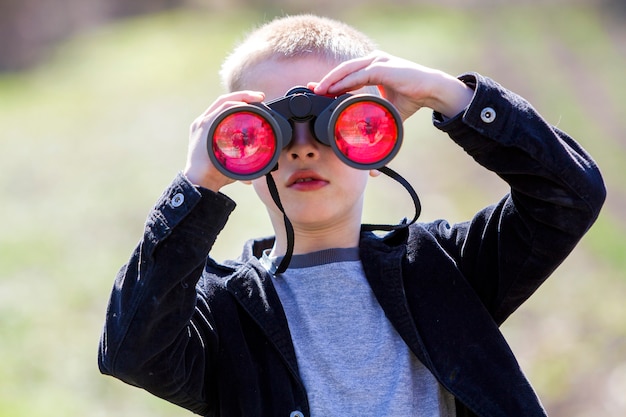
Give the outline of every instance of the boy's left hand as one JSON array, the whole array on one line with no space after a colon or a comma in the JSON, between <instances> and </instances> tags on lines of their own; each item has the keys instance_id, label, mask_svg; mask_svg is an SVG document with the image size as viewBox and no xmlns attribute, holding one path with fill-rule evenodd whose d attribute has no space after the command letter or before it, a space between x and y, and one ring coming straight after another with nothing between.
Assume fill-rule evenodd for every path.
<instances>
[{"instance_id":1,"label":"boy's left hand","mask_svg":"<svg viewBox=\"0 0 626 417\"><path fill-rule=\"evenodd\" d=\"M317 94L324 95L338 95L345 92L357 90L365 86L378 86L382 96L391 102L398 110L404 121L422 107L427 107L448 117L453 117L467 107L473 97L473 90L456 78L444 72L419 65L419 64L387 54L381 51L376 51L367 56L347 61L339 65L332 70L318 83L312 82L307 85Z\"/></svg>"}]
</instances>

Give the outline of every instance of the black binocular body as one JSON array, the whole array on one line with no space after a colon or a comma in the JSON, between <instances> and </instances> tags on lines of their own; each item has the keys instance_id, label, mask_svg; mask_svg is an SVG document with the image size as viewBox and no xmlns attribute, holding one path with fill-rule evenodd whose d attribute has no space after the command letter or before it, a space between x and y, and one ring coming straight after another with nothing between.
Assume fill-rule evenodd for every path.
<instances>
[{"instance_id":1,"label":"black binocular body","mask_svg":"<svg viewBox=\"0 0 626 417\"><path fill-rule=\"evenodd\" d=\"M336 155L346 164L358 169L376 169L385 166L399 151L403 135L402 121L398 112L393 105L381 97L370 94L345 94L335 97L317 95L305 87L294 87L284 96L271 101L238 105L230 108L219 114L209 128L207 148L211 160L218 170L230 178L241 180L250 180L263 176L276 168L281 151L291 143L293 123L309 123L315 139L322 144L331 147Z\"/></svg>"}]
</instances>

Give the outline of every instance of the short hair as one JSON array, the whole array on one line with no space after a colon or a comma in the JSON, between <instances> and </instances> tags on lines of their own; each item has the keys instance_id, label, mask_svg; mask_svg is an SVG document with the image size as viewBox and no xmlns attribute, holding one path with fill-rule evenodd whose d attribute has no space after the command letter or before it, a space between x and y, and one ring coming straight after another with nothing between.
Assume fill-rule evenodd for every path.
<instances>
[{"instance_id":1,"label":"short hair","mask_svg":"<svg viewBox=\"0 0 626 417\"><path fill-rule=\"evenodd\" d=\"M245 88L246 78L251 69L257 64L274 59L287 59L315 55L331 63L340 63L348 60L365 56L375 50L376 46L371 39L351 26L329 18L305 14L277 18L253 30L246 37L225 60L220 71L222 82L227 90L231 92Z\"/></svg>"}]
</instances>

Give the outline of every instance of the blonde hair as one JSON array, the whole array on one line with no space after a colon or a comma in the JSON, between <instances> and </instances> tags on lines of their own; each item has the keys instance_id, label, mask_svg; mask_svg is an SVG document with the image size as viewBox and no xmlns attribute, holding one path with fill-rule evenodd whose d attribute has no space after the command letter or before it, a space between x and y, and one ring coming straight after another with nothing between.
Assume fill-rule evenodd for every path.
<instances>
[{"instance_id":1,"label":"blonde hair","mask_svg":"<svg viewBox=\"0 0 626 417\"><path fill-rule=\"evenodd\" d=\"M347 24L334 20L309 14L280 17L255 29L233 51L225 60L220 71L222 82L227 90L231 92L243 89L247 79L255 65L271 60L289 59L313 55L332 63L340 63L348 60L365 56L375 49L374 42L365 35Z\"/></svg>"}]
</instances>

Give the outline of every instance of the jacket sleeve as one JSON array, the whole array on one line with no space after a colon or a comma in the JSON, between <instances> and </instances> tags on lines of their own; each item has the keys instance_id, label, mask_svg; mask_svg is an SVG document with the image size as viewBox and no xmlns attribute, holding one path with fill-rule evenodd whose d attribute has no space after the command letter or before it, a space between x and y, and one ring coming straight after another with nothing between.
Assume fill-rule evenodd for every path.
<instances>
[{"instance_id":1,"label":"jacket sleeve","mask_svg":"<svg viewBox=\"0 0 626 417\"><path fill-rule=\"evenodd\" d=\"M502 322L533 293L568 255L597 218L607 193L600 172L591 157L568 135L545 122L526 100L505 89L492 80L477 74L466 74L459 78L475 89L473 100L464 112L452 119L444 121L439 114L434 114L434 125L444 131L481 165L497 174L509 184L511 192L497 204L481 211L469 222L451 226L444 222L433 224L434 232L441 239L441 243L453 257L498 324Z\"/></svg>"},{"instance_id":2,"label":"jacket sleeve","mask_svg":"<svg viewBox=\"0 0 626 417\"><path fill-rule=\"evenodd\" d=\"M205 373L211 369L211 357L216 348L217 338L213 331L211 313L197 298L196 285L204 270L209 251L235 205L233 201L224 195L195 187L180 174L158 201L148 217L143 238L133 253L129 261L118 273L111 294L100 344L98 359L101 372L114 376L129 384L141 387L160 397L199 413L205 403Z\"/></svg>"}]
</instances>

